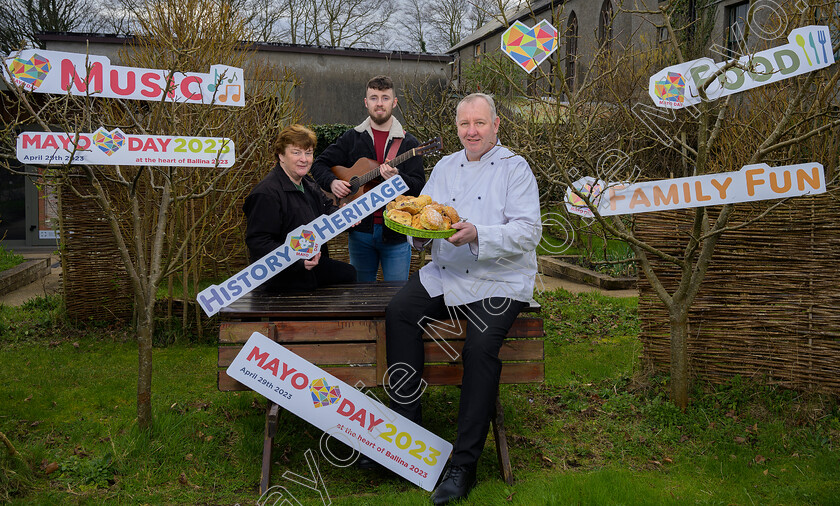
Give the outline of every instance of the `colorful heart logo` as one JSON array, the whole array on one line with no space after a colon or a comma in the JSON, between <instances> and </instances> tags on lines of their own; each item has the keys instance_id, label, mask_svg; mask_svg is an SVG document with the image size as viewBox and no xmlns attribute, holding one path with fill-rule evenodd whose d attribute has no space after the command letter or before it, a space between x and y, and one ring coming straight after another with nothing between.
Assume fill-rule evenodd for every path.
<instances>
[{"instance_id":1,"label":"colorful heart logo","mask_svg":"<svg viewBox=\"0 0 840 506\"><path fill-rule=\"evenodd\" d=\"M292 236L290 243L290 247L295 251L298 256L306 256L317 251L318 247L317 243L315 241L316 238L314 232L304 230L299 236Z\"/></svg>"},{"instance_id":2,"label":"colorful heart logo","mask_svg":"<svg viewBox=\"0 0 840 506\"><path fill-rule=\"evenodd\" d=\"M501 39L501 49L529 74L535 69L556 50L558 45L557 36L557 31L547 20L543 20L532 28L517 21L504 32Z\"/></svg>"},{"instance_id":3,"label":"colorful heart logo","mask_svg":"<svg viewBox=\"0 0 840 506\"><path fill-rule=\"evenodd\" d=\"M655 93L659 98L668 102L673 102L681 105L685 100L685 79L680 73L668 72L666 76L662 80L655 82Z\"/></svg>"},{"instance_id":4,"label":"colorful heart logo","mask_svg":"<svg viewBox=\"0 0 840 506\"><path fill-rule=\"evenodd\" d=\"M590 177L584 177L574 182L573 186L580 193L588 198L593 205L598 206L604 189L604 182ZM565 200L566 204L566 209L571 213L585 217L593 217L593 213L586 205L585 201L579 196L573 192L572 187L567 187Z\"/></svg>"},{"instance_id":5,"label":"colorful heart logo","mask_svg":"<svg viewBox=\"0 0 840 506\"><path fill-rule=\"evenodd\" d=\"M315 408L327 406L331 405L337 402L341 399L341 394L339 386L330 386L326 380L326 378L321 378L312 381L310 388L313 403Z\"/></svg>"},{"instance_id":6,"label":"colorful heart logo","mask_svg":"<svg viewBox=\"0 0 840 506\"><path fill-rule=\"evenodd\" d=\"M13 59L8 68L17 83L29 89L37 89L42 83L51 69L51 65L48 59L37 54L33 54L30 59L25 60L18 57Z\"/></svg>"},{"instance_id":7,"label":"colorful heart logo","mask_svg":"<svg viewBox=\"0 0 840 506\"><path fill-rule=\"evenodd\" d=\"M126 137L124 133L118 128L109 132L103 128L99 128L93 135L94 144L103 152L107 155L110 156L117 151L124 145Z\"/></svg>"}]
</instances>

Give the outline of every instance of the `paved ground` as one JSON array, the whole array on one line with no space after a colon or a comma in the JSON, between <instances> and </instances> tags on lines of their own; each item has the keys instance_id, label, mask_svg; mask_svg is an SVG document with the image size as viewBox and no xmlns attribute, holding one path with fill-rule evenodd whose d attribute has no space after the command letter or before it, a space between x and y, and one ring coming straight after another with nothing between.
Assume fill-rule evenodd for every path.
<instances>
[{"instance_id":1,"label":"paved ground","mask_svg":"<svg viewBox=\"0 0 840 506\"><path fill-rule=\"evenodd\" d=\"M60 261L57 255L53 255L48 251L21 251L16 249L15 252L20 254L28 259L50 257L50 274L43 278L30 284L4 295L0 295L0 304L15 306L21 305L26 301L34 297L47 295L61 292L61 272Z\"/></svg>"},{"instance_id":2,"label":"paved ground","mask_svg":"<svg viewBox=\"0 0 840 506\"><path fill-rule=\"evenodd\" d=\"M35 297L61 292L61 269L58 257L42 251L25 252L19 253L28 258L41 258L50 255L51 270L50 274L38 281L32 283L8 294L0 296L0 304L15 306L21 305L26 301ZM637 290L605 290L564 279L547 276L539 275L535 287L535 291L552 291L558 288L562 288L573 293L578 293L595 291L607 295L615 297L633 297L638 295Z\"/></svg>"}]
</instances>

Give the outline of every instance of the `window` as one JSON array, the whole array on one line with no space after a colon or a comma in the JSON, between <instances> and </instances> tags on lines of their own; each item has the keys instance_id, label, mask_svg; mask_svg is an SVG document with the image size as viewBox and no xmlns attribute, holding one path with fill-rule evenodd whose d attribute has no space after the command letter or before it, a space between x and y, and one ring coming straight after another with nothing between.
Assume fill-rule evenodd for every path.
<instances>
[{"instance_id":1,"label":"window","mask_svg":"<svg viewBox=\"0 0 840 506\"><path fill-rule=\"evenodd\" d=\"M611 46L612 34L613 10L611 0L605 0L601 8L599 19L598 39L599 45L607 51L609 51Z\"/></svg>"},{"instance_id":2,"label":"window","mask_svg":"<svg viewBox=\"0 0 840 506\"><path fill-rule=\"evenodd\" d=\"M727 7L726 46L730 57L735 57L736 54L742 54L746 53L745 41L743 40L746 26L747 15L749 8L749 2L745 2Z\"/></svg>"},{"instance_id":3,"label":"window","mask_svg":"<svg viewBox=\"0 0 840 506\"><path fill-rule=\"evenodd\" d=\"M474 46L474 57L477 61L480 57L482 53L482 47L480 43Z\"/></svg>"},{"instance_id":4,"label":"window","mask_svg":"<svg viewBox=\"0 0 840 506\"><path fill-rule=\"evenodd\" d=\"M576 14L572 11L568 21L566 33L566 77L567 85L570 91L575 90L575 76L577 55L578 33L578 22Z\"/></svg>"}]
</instances>

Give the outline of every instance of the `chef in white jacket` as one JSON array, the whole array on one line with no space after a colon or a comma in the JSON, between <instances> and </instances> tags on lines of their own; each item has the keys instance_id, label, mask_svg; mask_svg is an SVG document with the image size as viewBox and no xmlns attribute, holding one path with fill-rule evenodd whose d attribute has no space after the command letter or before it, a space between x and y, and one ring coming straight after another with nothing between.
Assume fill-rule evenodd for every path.
<instances>
[{"instance_id":1,"label":"chef in white jacket","mask_svg":"<svg viewBox=\"0 0 840 506\"><path fill-rule=\"evenodd\" d=\"M505 336L520 311L532 297L537 266L535 250L541 236L540 210L537 184L529 165L524 159L498 143L499 120L492 97L478 93L465 97L456 107L457 132L465 149L440 159L422 192L441 204L453 206L465 221L451 225L459 231L447 239L431 240L432 261L412 276L404 287L391 301L386 312L387 357L389 366L410 372L391 378L389 394L393 410L421 424L420 394L424 388L421 379L424 361L423 341L424 323L451 318L467 320L466 341L462 352L464 368L458 418L458 433L449 467L432 497L433 504L443 504L466 496L475 484L476 464L484 446L495 401L501 369L499 351ZM408 238L417 247L427 246L430 240Z\"/></svg>"}]
</instances>

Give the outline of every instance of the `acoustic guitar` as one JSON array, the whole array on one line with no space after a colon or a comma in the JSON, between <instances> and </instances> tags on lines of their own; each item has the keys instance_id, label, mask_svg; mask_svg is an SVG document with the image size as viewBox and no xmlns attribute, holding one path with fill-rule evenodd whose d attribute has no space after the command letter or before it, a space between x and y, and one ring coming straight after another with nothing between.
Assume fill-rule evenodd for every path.
<instances>
[{"instance_id":1,"label":"acoustic guitar","mask_svg":"<svg viewBox=\"0 0 840 506\"><path fill-rule=\"evenodd\" d=\"M370 158L360 158L352 167L334 166L330 169L337 178L350 183L350 194L339 200L339 205L353 201L377 185L377 178L381 178L379 169L380 163ZM424 156L442 149L442 139L438 136L402 154L387 162L393 168L415 156Z\"/></svg>"}]
</instances>

